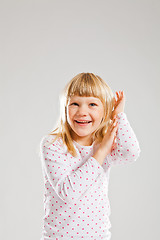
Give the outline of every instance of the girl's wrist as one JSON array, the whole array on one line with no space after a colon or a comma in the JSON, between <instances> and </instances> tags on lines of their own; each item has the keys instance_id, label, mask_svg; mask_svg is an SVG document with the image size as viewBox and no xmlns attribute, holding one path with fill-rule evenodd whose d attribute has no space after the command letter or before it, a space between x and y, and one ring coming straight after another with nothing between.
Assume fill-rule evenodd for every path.
<instances>
[{"instance_id":1,"label":"girl's wrist","mask_svg":"<svg viewBox=\"0 0 160 240\"><path fill-rule=\"evenodd\" d=\"M105 152L103 148L99 147L93 155L93 156L100 164L101 165L102 165L105 158L108 154L107 155L106 150Z\"/></svg>"},{"instance_id":2,"label":"girl's wrist","mask_svg":"<svg viewBox=\"0 0 160 240\"><path fill-rule=\"evenodd\" d=\"M110 152L110 151L106 145L101 144L99 148L99 151L103 154L101 155L107 156Z\"/></svg>"}]
</instances>

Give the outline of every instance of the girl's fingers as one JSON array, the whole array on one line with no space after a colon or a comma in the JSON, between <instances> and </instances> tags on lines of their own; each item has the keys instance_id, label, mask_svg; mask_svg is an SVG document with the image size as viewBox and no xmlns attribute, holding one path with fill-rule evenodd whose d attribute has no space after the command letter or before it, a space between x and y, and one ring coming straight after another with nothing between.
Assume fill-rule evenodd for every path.
<instances>
[{"instance_id":1,"label":"girl's fingers","mask_svg":"<svg viewBox=\"0 0 160 240\"><path fill-rule=\"evenodd\" d=\"M117 98L119 98L119 96L118 92L116 92Z\"/></svg>"},{"instance_id":2,"label":"girl's fingers","mask_svg":"<svg viewBox=\"0 0 160 240\"><path fill-rule=\"evenodd\" d=\"M116 119L116 117L114 116L112 121L110 125L110 128L112 128L115 123Z\"/></svg>"},{"instance_id":3,"label":"girl's fingers","mask_svg":"<svg viewBox=\"0 0 160 240\"><path fill-rule=\"evenodd\" d=\"M116 132L117 130L118 124L118 120L115 118L112 123L111 128L111 133L112 131Z\"/></svg>"},{"instance_id":4,"label":"girl's fingers","mask_svg":"<svg viewBox=\"0 0 160 240\"><path fill-rule=\"evenodd\" d=\"M114 134L116 133L118 126L118 122L114 125L113 126L112 130Z\"/></svg>"},{"instance_id":5,"label":"girl's fingers","mask_svg":"<svg viewBox=\"0 0 160 240\"><path fill-rule=\"evenodd\" d=\"M117 98L119 99L121 95L122 97L124 95L123 91L117 91L119 92L116 91Z\"/></svg>"}]
</instances>

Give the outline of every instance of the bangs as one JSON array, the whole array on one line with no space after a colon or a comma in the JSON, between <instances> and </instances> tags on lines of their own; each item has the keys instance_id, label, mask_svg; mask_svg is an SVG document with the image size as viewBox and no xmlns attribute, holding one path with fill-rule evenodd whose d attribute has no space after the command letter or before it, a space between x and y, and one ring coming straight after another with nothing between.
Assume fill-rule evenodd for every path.
<instances>
[{"instance_id":1,"label":"bangs","mask_svg":"<svg viewBox=\"0 0 160 240\"><path fill-rule=\"evenodd\" d=\"M84 73L81 75L80 73L80 76L72 81L72 82L69 87L68 92L68 98L75 95L80 96L90 97L91 96L99 98L103 102L106 95L106 93L104 87L102 87L102 84L100 79L93 74L91 73Z\"/></svg>"}]
</instances>

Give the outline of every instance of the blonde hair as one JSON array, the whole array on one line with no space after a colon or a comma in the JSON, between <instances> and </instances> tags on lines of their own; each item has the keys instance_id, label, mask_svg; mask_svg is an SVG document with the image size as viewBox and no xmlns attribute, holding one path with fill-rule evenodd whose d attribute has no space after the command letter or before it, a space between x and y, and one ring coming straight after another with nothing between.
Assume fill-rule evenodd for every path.
<instances>
[{"instance_id":1,"label":"blonde hair","mask_svg":"<svg viewBox=\"0 0 160 240\"><path fill-rule=\"evenodd\" d=\"M114 108L114 96L110 88L104 80L100 77L99 76L92 73L84 73L84 72L78 74L70 80L70 81L66 86L60 95L60 116L57 124L57 128L52 131L49 135L56 135L56 137L52 140L51 144L52 143L57 139L60 137L62 138L63 142L67 147L68 151L76 158L77 154L73 144L73 140L71 136L71 128L67 120L67 110L66 110L68 102L71 96L77 95L78 96L83 96L88 97L90 96L95 97L100 99L104 107L105 113L105 114L100 125L96 131L92 133L93 139L94 140L99 144L102 140L107 131L109 125L111 121L113 106ZM56 132L57 130L57 133L53 133Z\"/></svg>"}]
</instances>

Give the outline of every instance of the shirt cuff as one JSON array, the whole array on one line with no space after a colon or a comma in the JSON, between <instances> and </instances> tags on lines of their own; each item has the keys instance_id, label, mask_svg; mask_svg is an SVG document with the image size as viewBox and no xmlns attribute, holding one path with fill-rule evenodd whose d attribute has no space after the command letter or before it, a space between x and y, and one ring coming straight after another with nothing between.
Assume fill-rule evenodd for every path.
<instances>
[{"instance_id":1,"label":"shirt cuff","mask_svg":"<svg viewBox=\"0 0 160 240\"><path fill-rule=\"evenodd\" d=\"M99 173L100 174L104 172L104 168L103 168L101 164L100 166L100 163L93 157L91 157L90 160L93 165L94 163L94 167L96 167L97 173Z\"/></svg>"}]
</instances>

